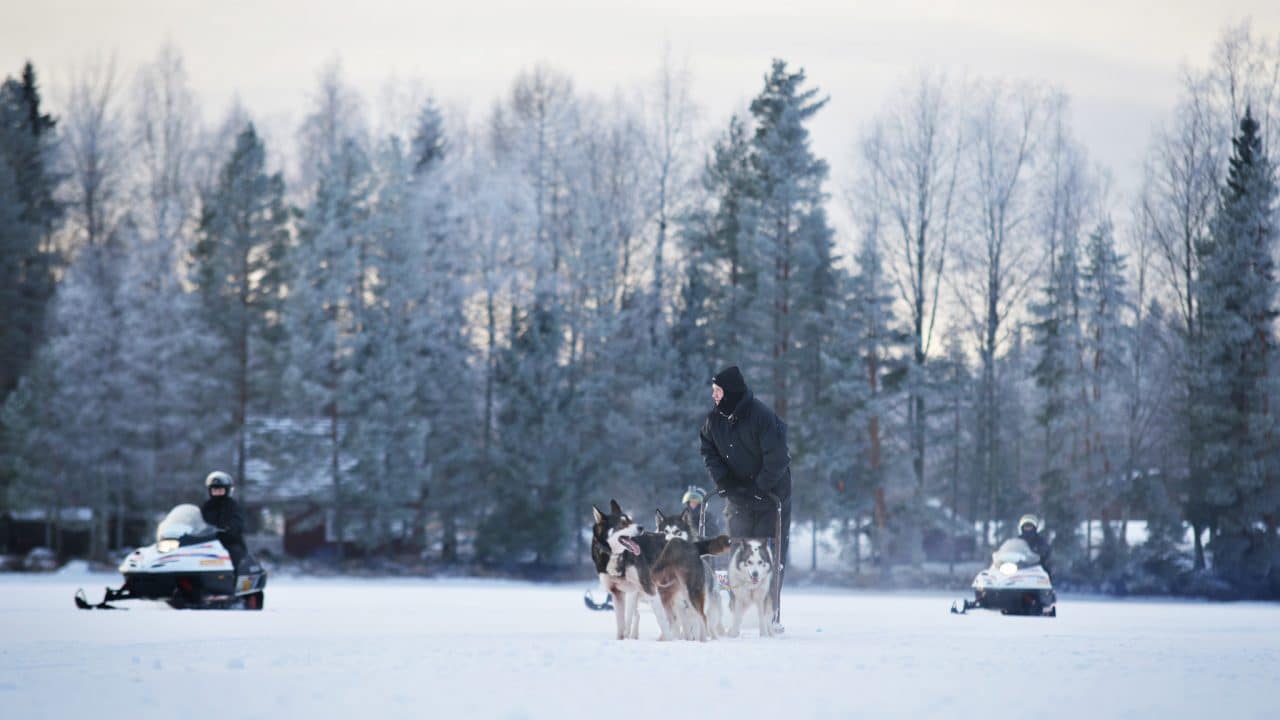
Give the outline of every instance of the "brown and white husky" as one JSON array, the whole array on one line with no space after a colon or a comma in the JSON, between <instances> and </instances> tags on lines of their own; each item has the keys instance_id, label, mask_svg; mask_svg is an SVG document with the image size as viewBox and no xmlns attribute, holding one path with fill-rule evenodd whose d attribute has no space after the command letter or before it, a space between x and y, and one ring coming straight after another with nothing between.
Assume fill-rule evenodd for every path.
<instances>
[{"instance_id":1,"label":"brown and white husky","mask_svg":"<svg viewBox=\"0 0 1280 720\"><path fill-rule=\"evenodd\" d=\"M703 577L704 612L709 633L712 638L725 636L725 629L723 625L723 602L713 565L709 557L702 557ZM677 516L669 516L657 510L658 531L670 540L674 539L695 542L703 539L695 529L694 518L688 509Z\"/></svg>"}]
</instances>

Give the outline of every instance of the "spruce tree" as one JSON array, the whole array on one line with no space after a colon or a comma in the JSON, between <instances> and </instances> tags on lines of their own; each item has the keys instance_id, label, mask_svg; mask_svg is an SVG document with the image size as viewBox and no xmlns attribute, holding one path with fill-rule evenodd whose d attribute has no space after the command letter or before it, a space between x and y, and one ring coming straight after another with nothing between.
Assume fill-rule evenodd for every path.
<instances>
[{"instance_id":1,"label":"spruce tree","mask_svg":"<svg viewBox=\"0 0 1280 720\"><path fill-rule=\"evenodd\" d=\"M234 440L232 462L242 498L252 495L245 478L250 413L268 407L269 399L281 392L278 383L284 346L280 322L285 270L289 215L284 200L284 180L279 173L267 174L265 147L250 123L240 132L215 184L203 198L197 241L193 249L192 279L200 291L209 324L216 329L227 352L213 359L210 368L230 389L223 408L225 433Z\"/></svg>"},{"instance_id":2,"label":"spruce tree","mask_svg":"<svg viewBox=\"0 0 1280 720\"><path fill-rule=\"evenodd\" d=\"M682 289L682 315L677 333L684 345L683 356L698 364L699 370L709 378L719 366L738 363L743 351L746 335L740 332L726 332L724 328L740 328L756 296L758 272L752 257L747 214L750 197L752 178L749 163L751 149L747 129L742 119L736 116L731 119L725 135L717 141L703 171L701 182L705 204L693 208L684 219L681 238L686 256L686 277Z\"/></svg>"},{"instance_id":3,"label":"spruce tree","mask_svg":"<svg viewBox=\"0 0 1280 720\"><path fill-rule=\"evenodd\" d=\"M7 478L0 488L0 507L43 511L46 519L44 545L61 553L61 535L58 528L59 512L71 503L68 469L60 454L65 444L71 441L56 399L64 392L62 379L51 356L50 346L46 344L36 352L17 387L0 407L0 478Z\"/></svg>"},{"instance_id":4,"label":"spruce tree","mask_svg":"<svg viewBox=\"0 0 1280 720\"><path fill-rule=\"evenodd\" d=\"M126 379L117 412L127 434L125 446L131 468L133 501L128 507L138 510L160 510L180 502L189 502L203 475L201 468L217 467L226 461L227 438L220 423L210 423L210 408L226 408L221 402L230 388L226 378L210 372L210 360L227 356L226 338L213 330L198 293L188 291L183 285L183 268L176 260L173 238L146 238L132 222L126 221L121 228L124 255L120 278L121 372Z\"/></svg>"},{"instance_id":5,"label":"spruce tree","mask_svg":"<svg viewBox=\"0 0 1280 720\"><path fill-rule=\"evenodd\" d=\"M913 491L910 502L899 506L892 503L894 470L898 455L890 438L896 432L894 407L899 400L905 377L905 337L892 311L893 300L879 244L878 225L874 220L859 246L856 273L844 284L843 302L845 316L839 321L832 366L826 371L830 381L824 391L829 403L847 406L847 421L841 424L839 413L820 420L822 426L801 431L814 437L815 452L828 453L817 446L831 443L825 432L832 426L849 428L851 456L842 457L852 480L843 489L837 480L836 488L857 502L852 508L871 517L870 535L873 553L890 562L897 558L918 564L922 547L919 509L924 503ZM891 558L891 547L898 549L898 557Z\"/></svg>"},{"instance_id":6,"label":"spruce tree","mask_svg":"<svg viewBox=\"0 0 1280 720\"><path fill-rule=\"evenodd\" d=\"M827 163L813 154L806 122L827 104L817 88L802 89L806 79L804 71L789 72L784 61L775 59L762 91L749 106L755 122L749 164L752 179L748 215L752 260L759 271L759 304L741 325L732 326L725 331L744 333L747 340L741 364L766 370L755 380L762 394L771 398L774 411L786 420L800 375L804 372L803 355L793 351L798 342L799 307L821 305L815 294L829 292L829 284L815 281L827 273L834 254L830 250L832 232L825 219L823 185L829 172Z\"/></svg>"},{"instance_id":7,"label":"spruce tree","mask_svg":"<svg viewBox=\"0 0 1280 720\"><path fill-rule=\"evenodd\" d=\"M1103 573L1114 569L1124 542L1123 528L1125 517L1112 517L1112 508L1128 508L1126 489L1123 431L1114 420L1124 411L1122 390L1132 339L1132 329L1126 325L1124 318L1131 308L1127 295L1123 256L1116 250L1111 222L1103 221L1091 233L1084 249L1084 264L1080 279L1081 331L1082 363L1086 394L1083 410L1085 484L1092 507L1101 504Z\"/></svg>"},{"instance_id":8,"label":"spruce tree","mask_svg":"<svg viewBox=\"0 0 1280 720\"><path fill-rule=\"evenodd\" d=\"M415 152L412 238L422 249L406 267L412 272L416 263L422 289L415 306L405 307L414 341L410 343L419 377L418 404L427 419L425 463L444 532L440 555L445 562L458 561L462 527L473 527L481 506L475 502L475 490L485 479L480 433L475 432L481 422L475 398L482 394L478 385L467 305L474 291L472 251L462 230L455 170L457 163L436 105L430 103L423 110L414 141Z\"/></svg>"},{"instance_id":9,"label":"spruce tree","mask_svg":"<svg viewBox=\"0 0 1280 720\"><path fill-rule=\"evenodd\" d=\"M964 518L969 518L968 529L973 527L972 518L977 517L977 509L971 501L978 489L973 472L974 459L970 419L974 406L974 383L962 342L954 332L946 338L945 355L929 365L928 386L931 394L938 399L934 419L936 447L945 449L938 466L945 469L937 474L945 478L945 484L940 488L950 510L951 525L948 529L946 549L949 573L954 573L955 562L966 559L969 555L972 533L961 530Z\"/></svg>"},{"instance_id":10,"label":"spruce tree","mask_svg":"<svg viewBox=\"0 0 1280 720\"><path fill-rule=\"evenodd\" d=\"M54 305L50 339L47 346L49 370L41 369L36 375L47 372L55 381L46 385L54 394L40 399L39 421L48 420L58 463L55 473L66 506L87 506L93 510L90 557L105 561L111 541L108 531L111 515L124 510L131 487L129 422L120 411L131 382L124 363L124 330L121 288L124 258L116 233L106 242L81 249L60 285Z\"/></svg>"},{"instance_id":11,"label":"spruce tree","mask_svg":"<svg viewBox=\"0 0 1280 720\"><path fill-rule=\"evenodd\" d=\"M813 154L806 124L826 103L816 88L805 88L805 72L790 72L782 60L774 60L761 91L750 104L750 126L735 115L708 161L702 177L706 204L691 211L685 220L682 234L688 265L674 337L687 364L702 365L707 376L727 364L742 366L755 392L792 426L794 468L830 468L831 457L804 458L807 447L818 453L821 446L798 428L823 426L828 409L822 405L837 372L826 372L828 346L844 312L832 232L825 213L827 164ZM817 518L816 512L829 498L800 498L797 517Z\"/></svg>"},{"instance_id":12,"label":"spruce tree","mask_svg":"<svg viewBox=\"0 0 1280 720\"><path fill-rule=\"evenodd\" d=\"M43 111L35 72L31 64L26 63L19 79L7 78L0 86L0 313L5 319L0 325L0 405L15 387L37 347L42 343L46 309L54 293L55 275L61 261L49 238L62 216L63 210L55 195L59 179L53 167L56 120Z\"/></svg>"},{"instance_id":13,"label":"spruce tree","mask_svg":"<svg viewBox=\"0 0 1280 720\"><path fill-rule=\"evenodd\" d=\"M311 202L303 211L297 245L291 249L289 293L284 314L290 353L290 386L294 393L294 406L301 418L324 418L327 435L327 467L332 490L331 499L339 560L345 556L352 516L366 513L370 507L362 502L360 480L380 471L368 450L370 428L361 427L371 397L365 376L374 344L369 331L372 272L367 272L372 181L370 161L362 145L350 137L317 168L318 182Z\"/></svg>"},{"instance_id":14,"label":"spruce tree","mask_svg":"<svg viewBox=\"0 0 1280 720\"><path fill-rule=\"evenodd\" d=\"M1196 379L1197 417L1202 434L1203 464L1191 482L1203 484L1196 496L1204 501L1214 525L1210 548L1216 574L1247 594L1280 594L1275 513L1280 507L1280 483L1277 479L1277 430L1269 400L1273 389L1274 319L1276 315L1273 258L1277 233L1275 222L1276 184L1273 167L1262 145L1257 121L1247 109L1234 142L1226 180L1208 238L1197 247L1202 269L1199 280L1203 370Z\"/></svg>"}]
</instances>

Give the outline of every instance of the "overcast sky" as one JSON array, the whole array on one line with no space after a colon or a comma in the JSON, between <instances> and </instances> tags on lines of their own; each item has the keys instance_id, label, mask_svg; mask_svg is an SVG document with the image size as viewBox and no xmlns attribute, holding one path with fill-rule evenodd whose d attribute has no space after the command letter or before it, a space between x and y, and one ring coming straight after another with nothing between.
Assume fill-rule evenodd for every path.
<instances>
[{"instance_id":1,"label":"overcast sky","mask_svg":"<svg viewBox=\"0 0 1280 720\"><path fill-rule=\"evenodd\" d=\"M715 128L759 89L771 58L780 57L804 69L832 102L813 122L816 150L830 161L836 181L847 177L856 133L901 80L920 68L943 69L955 75L1029 77L1058 85L1072 96L1075 127L1094 160L1111 167L1120 190L1131 189L1153 126L1165 119L1178 94L1180 67L1205 64L1223 27L1250 17L1258 34L1280 38L1280 3L1275 0L1004 2L973 0L954 2L687 0L678 3L540 0L459 0L452 2L225 0L0 0L0 73L15 74L25 59L34 61L53 108L70 72L91 57L115 53L120 68L130 72L168 41L180 49L206 118L221 118L236 95L272 136L289 142L323 64L339 57L349 82L364 90L371 105L391 78L419 81L446 103L479 114L506 91L518 71L541 61L571 74L579 89L603 94L650 80L668 40L675 56L687 58L708 127Z\"/></svg>"}]
</instances>

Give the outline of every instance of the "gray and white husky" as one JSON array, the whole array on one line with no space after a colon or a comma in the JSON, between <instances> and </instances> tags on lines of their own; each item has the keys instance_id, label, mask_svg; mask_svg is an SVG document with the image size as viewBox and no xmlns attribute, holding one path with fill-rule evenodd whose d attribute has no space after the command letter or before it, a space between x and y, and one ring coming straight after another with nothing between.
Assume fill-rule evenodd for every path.
<instances>
[{"instance_id":1,"label":"gray and white husky","mask_svg":"<svg viewBox=\"0 0 1280 720\"><path fill-rule=\"evenodd\" d=\"M733 620L727 634L732 638L740 635L743 617L749 608L756 607L761 637L773 637L773 599L772 586L774 571L773 554L766 539L744 539L733 541L733 549L730 556L729 583Z\"/></svg>"}]
</instances>

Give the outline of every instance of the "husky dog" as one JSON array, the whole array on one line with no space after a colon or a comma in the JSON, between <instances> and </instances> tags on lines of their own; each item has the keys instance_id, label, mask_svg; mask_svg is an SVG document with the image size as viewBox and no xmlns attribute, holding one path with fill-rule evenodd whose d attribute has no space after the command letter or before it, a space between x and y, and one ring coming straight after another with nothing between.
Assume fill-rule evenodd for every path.
<instances>
[{"instance_id":1,"label":"husky dog","mask_svg":"<svg viewBox=\"0 0 1280 720\"><path fill-rule=\"evenodd\" d=\"M614 598L617 639L638 638L638 602L643 598L651 604L660 629L660 640L674 639L672 620L678 621L681 636L690 639L706 639L707 632L703 606L703 586L701 553L718 554L729 550L728 537L722 536L711 541L691 542L677 539L669 541L661 534L643 532L620 507L615 500L611 500L608 514L593 506L594 519L592 549L593 560L602 585Z\"/></svg>"},{"instance_id":2,"label":"husky dog","mask_svg":"<svg viewBox=\"0 0 1280 720\"><path fill-rule=\"evenodd\" d=\"M653 576L671 627L684 639L703 641L713 638L706 619L707 579L702 555L716 555L727 551L730 547L728 537L723 535L711 540L696 540L691 542L675 537L668 540L653 568Z\"/></svg>"},{"instance_id":3,"label":"husky dog","mask_svg":"<svg viewBox=\"0 0 1280 720\"><path fill-rule=\"evenodd\" d=\"M608 515L593 505L592 559L602 587L613 597L618 640L639 638L638 605L641 598L649 602L659 625L662 640L672 639L667 612L662 608L653 579L652 561L657 559L667 543L664 537L655 533L646 533L624 512L615 500L611 500Z\"/></svg>"},{"instance_id":4,"label":"husky dog","mask_svg":"<svg viewBox=\"0 0 1280 720\"><path fill-rule=\"evenodd\" d=\"M729 637L736 637L740 635L742 620L748 608L754 605L757 609L761 637L773 636L772 586L774 566L772 553L766 539L743 539L734 541L729 568L730 605L733 615L732 624L728 632Z\"/></svg>"},{"instance_id":5,"label":"husky dog","mask_svg":"<svg viewBox=\"0 0 1280 720\"><path fill-rule=\"evenodd\" d=\"M703 577L704 612L709 633L712 639L722 637L725 633L722 620L723 614L722 600L715 572L711 560L706 557L702 557ZM679 539L686 541L697 541L703 539L695 529L694 519L690 510L687 509L678 516L670 517L658 510L657 515L658 529L668 540Z\"/></svg>"}]
</instances>

